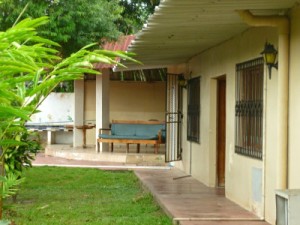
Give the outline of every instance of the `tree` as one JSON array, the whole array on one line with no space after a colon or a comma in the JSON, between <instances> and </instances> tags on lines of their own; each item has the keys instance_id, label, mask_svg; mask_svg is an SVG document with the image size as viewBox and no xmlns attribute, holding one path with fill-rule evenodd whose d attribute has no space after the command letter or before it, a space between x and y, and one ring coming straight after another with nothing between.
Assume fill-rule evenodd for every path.
<instances>
[{"instance_id":1,"label":"tree","mask_svg":"<svg viewBox=\"0 0 300 225\"><path fill-rule=\"evenodd\" d=\"M2 12L2 16L0 19L0 26L1 30L5 30L12 26L14 22L25 6L28 2L28 6L21 18L37 18L43 16L49 16L49 22L48 24L38 28L42 36L60 44L60 51L63 57L67 57L73 52L77 51L84 46L93 42L100 42L101 38L106 38L108 40L116 40L121 33L115 23L121 16L123 9L119 4L118 0L64 0L3 0L2 4L0 4L0 11Z\"/></svg>"},{"instance_id":2,"label":"tree","mask_svg":"<svg viewBox=\"0 0 300 225\"><path fill-rule=\"evenodd\" d=\"M134 34L141 30L143 26L147 21L148 17L152 14L153 14L155 7L159 4L159 0L120 0L120 5L124 7L124 9L122 13L122 17L117 21L119 28L119 30L123 32L125 34Z\"/></svg>"},{"instance_id":3,"label":"tree","mask_svg":"<svg viewBox=\"0 0 300 225\"><path fill-rule=\"evenodd\" d=\"M25 150L31 147L30 144L24 136L25 124L32 114L37 113L37 108L42 102L59 83L66 80L82 79L84 73L95 74L100 74L93 69L93 63L100 62L108 64L116 64L115 58L118 57L125 59L134 60L121 52L115 52L100 50L88 51L93 45L87 46L72 54L68 57L63 59L57 54L58 52L54 47L60 46L57 43L39 36L37 30L41 26L47 24L48 20L46 16L36 19L26 19L4 32L0 32L0 182L1 186L0 193L0 221L2 216L2 198L15 192L16 188L20 181L18 173L12 168L4 172L5 163L4 158L7 153L18 152L26 152Z\"/></svg>"}]
</instances>

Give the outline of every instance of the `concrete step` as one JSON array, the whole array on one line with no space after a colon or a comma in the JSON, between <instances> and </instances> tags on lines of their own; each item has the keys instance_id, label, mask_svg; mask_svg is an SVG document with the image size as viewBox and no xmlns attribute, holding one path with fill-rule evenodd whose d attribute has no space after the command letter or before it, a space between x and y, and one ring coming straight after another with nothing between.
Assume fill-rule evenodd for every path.
<instances>
[{"instance_id":1,"label":"concrete step","mask_svg":"<svg viewBox=\"0 0 300 225\"><path fill-rule=\"evenodd\" d=\"M126 164L132 164L140 166L163 166L167 165L165 162L165 155L159 154L127 154L126 159Z\"/></svg>"},{"instance_id":2,"label":"concrete step","mask_svg":"<svg viewBox=\"0 0 300 225\"><path fill-rule=\"evenodd\" d=\"M62 145L55 144L53 145L47 145L45 148L45 155L50 156L63 158L73 160L84 160L104 162L109 162L122 163L127 165L146 166L166 166L165 159L165 155L160 152L164 152L161 149L159 154L150 153L145 151L141 149L141 153L126 153L126 149L123 151L119 150L114 152L100 152L102 153L96 152L95 146L88 146L85 148L74 148L69 145Z\"/></svg>"}]
</instances>

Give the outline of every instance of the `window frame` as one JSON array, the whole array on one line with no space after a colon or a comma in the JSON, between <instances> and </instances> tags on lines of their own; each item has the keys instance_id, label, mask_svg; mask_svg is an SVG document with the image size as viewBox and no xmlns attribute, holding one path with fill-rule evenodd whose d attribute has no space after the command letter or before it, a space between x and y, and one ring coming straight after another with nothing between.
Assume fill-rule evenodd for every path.
<instances>
[{"instance_id":1,"label":"window frame","mask_svg":"<svg viewBox=\"0 0 300 225\"><path fill-rule=\"evenodd\" d=\"M261 57L241 63L237 64L236 65L235 112L235 153L252 158L262 160L263 150L263 116L264 94L264 59Z\"/></svg>"},{"instance_id":2,"label":"window frame","mask_svg":"<svg viewBox=\"0 0 300 225\"><path fill-rule=\"evenodd\" d=\"M200 143L200 112L201 104L200 105L201 98L200 100L201 94L200 96L201 88L201 77L195 77L193 78L188 80L187 89L187 140L192 142L199 143Z\"/></svg>"}]
</instances>

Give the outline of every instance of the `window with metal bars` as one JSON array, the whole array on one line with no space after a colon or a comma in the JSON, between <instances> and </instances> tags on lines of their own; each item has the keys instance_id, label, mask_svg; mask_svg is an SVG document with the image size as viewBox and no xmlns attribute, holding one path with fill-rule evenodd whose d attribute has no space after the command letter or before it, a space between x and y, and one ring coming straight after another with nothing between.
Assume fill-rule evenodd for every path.
<instances>
[{"instance_id":1,"label":"window with metal bars","mask_svg":"<svg viewBox=\"0 0 300 225\"><path fill-rule=\"evenodd\" d=\"M187 120L187 140L199 143L200 139L200 123L199 125L200 119L200 77L195 78L191 79L188 82L188 110L187 115L188 113Z\"/></svg>"},{"instance_id":2,"label":"window with metal bars","mask_svg":"<svg viewBox=\"0 0 300 225\"><path fill-rule=\"evenodd\" d=\"M262 159L262 145L263 113L263 93L264 67L264 63L263 58L258 58L253 60L242 63L236 65L236 93L235 116L235 151L236 153L251 157L253 158Z\"/></svg>"}]
</instances>

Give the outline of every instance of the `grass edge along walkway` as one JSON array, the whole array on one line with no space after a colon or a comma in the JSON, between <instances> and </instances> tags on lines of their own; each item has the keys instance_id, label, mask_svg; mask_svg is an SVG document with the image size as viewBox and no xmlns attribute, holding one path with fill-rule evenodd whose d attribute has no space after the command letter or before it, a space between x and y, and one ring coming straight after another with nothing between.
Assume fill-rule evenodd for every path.
<instances>
[{"instance_id":1,"label":"grass edge along walkway","mask_svg":"<svg viewBox=\"0 0 300 225\"><path fill-rule=\"evenodd\" d=\"M131 225L129 224L138 225L167 225L172 224L172 220L164 213L154 199L150 192L145 191L141 183L132 171L111 171L95 169L51 167L46 166L31 168L25 172L26 181L22 184L15 204L9 199L4 201L4 218L9 219L14 221L16 225L102 225Z\"/></svg>"}]
</instances>

